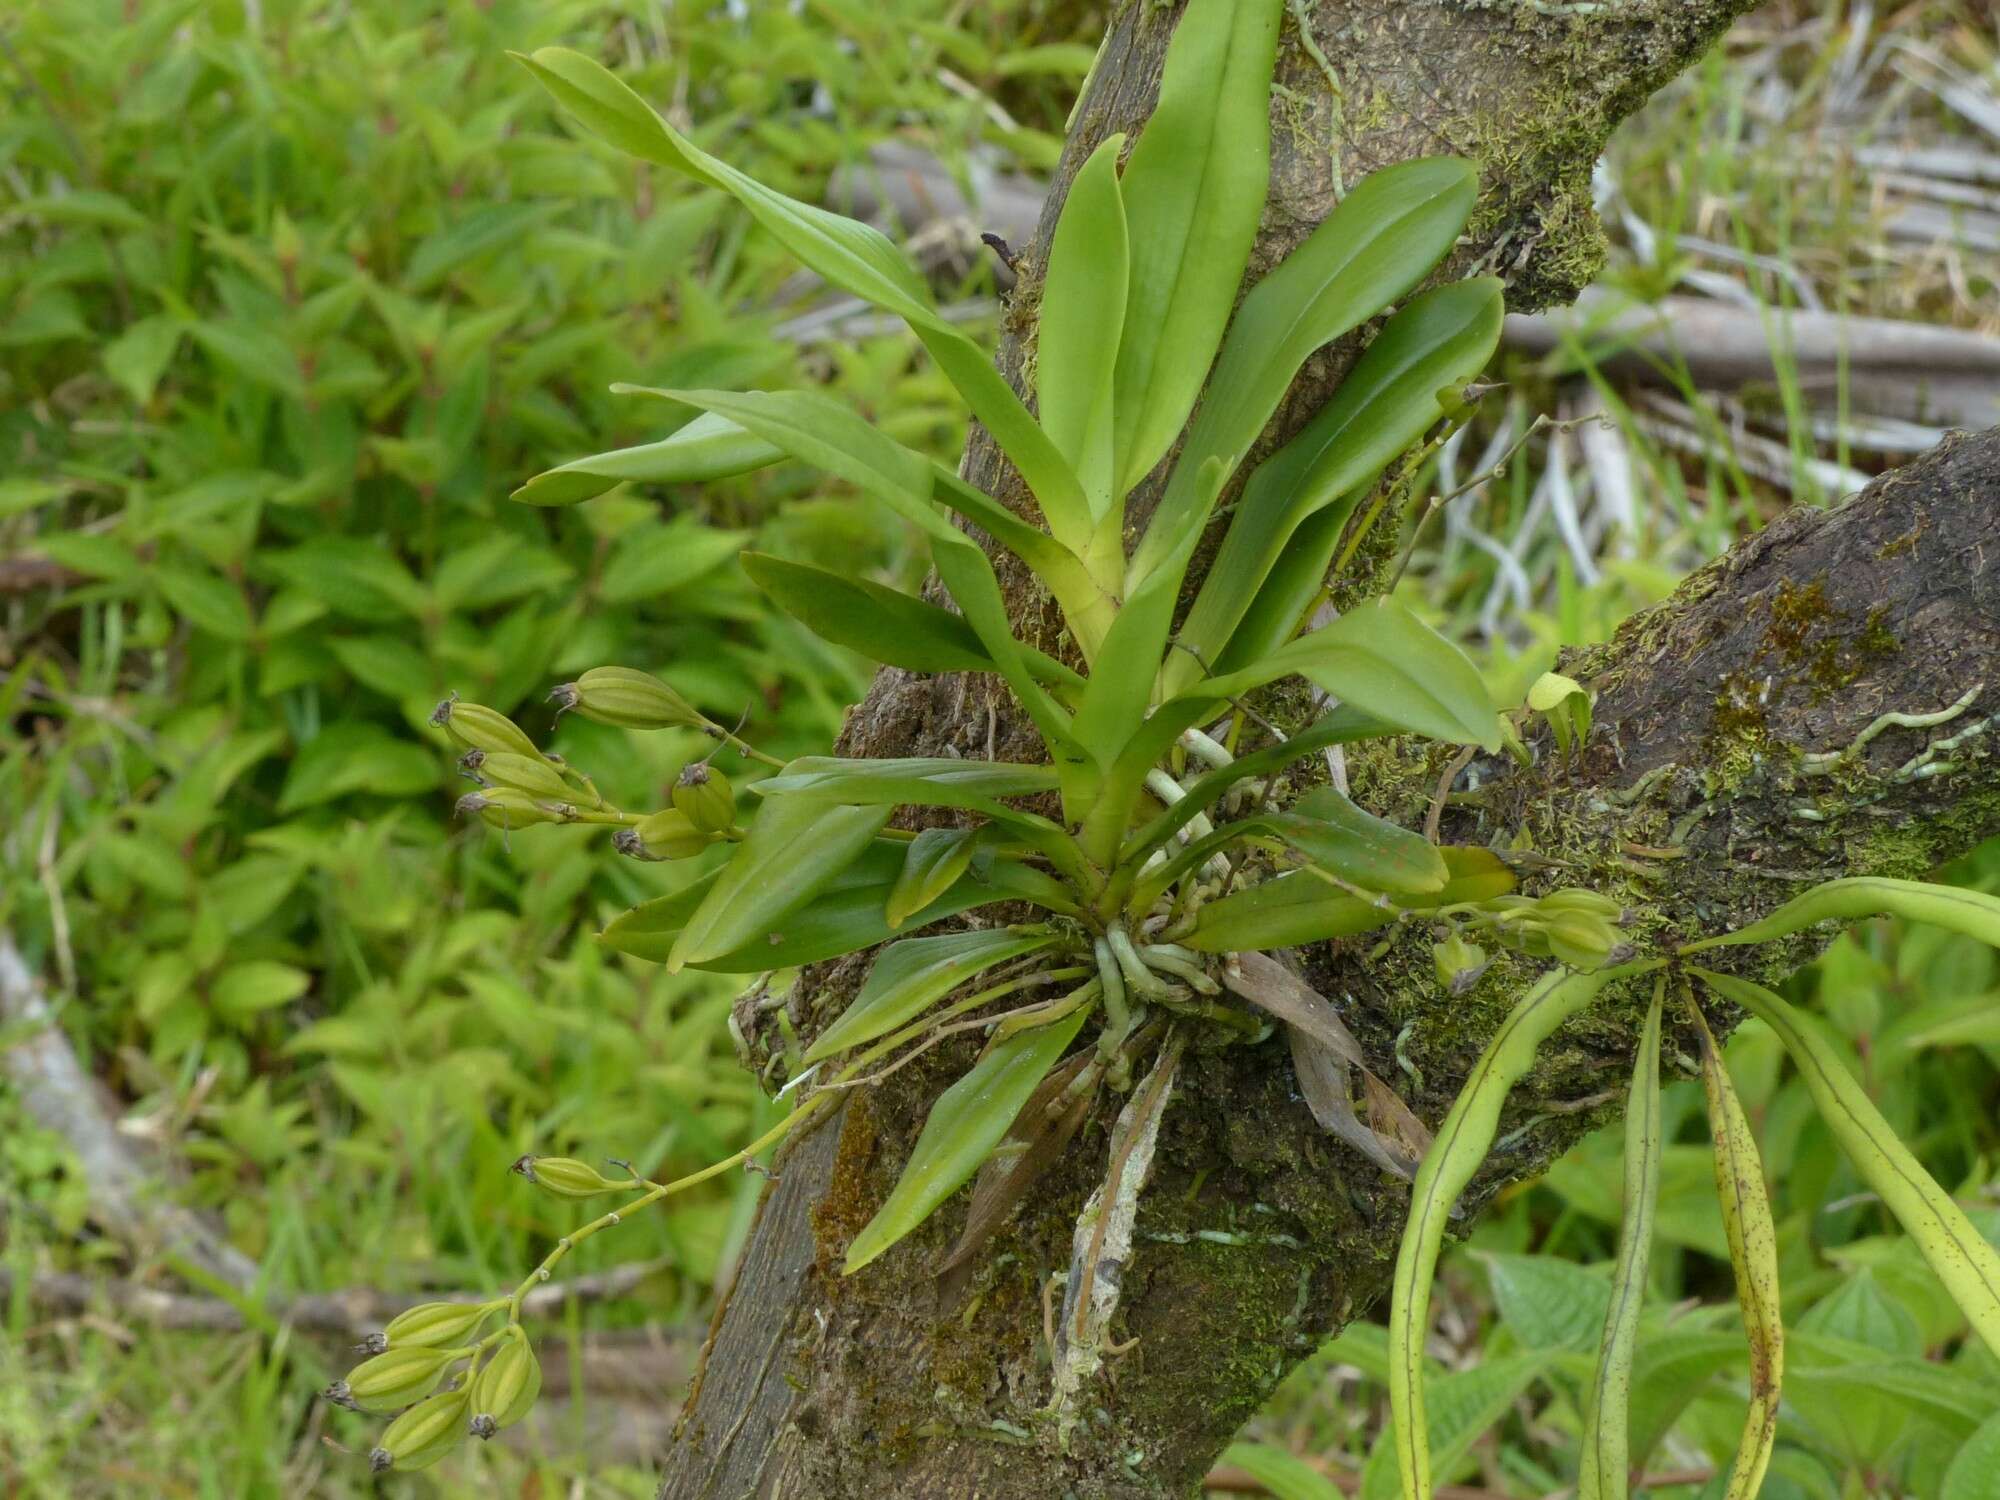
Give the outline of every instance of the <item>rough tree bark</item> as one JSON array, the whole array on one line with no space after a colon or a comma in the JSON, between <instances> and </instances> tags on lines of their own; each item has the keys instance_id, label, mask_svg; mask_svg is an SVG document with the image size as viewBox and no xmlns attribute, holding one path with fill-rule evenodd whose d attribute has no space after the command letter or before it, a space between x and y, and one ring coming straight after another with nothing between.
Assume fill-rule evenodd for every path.
<instances>
[{"instance_id":1,"label":"rough tree bark","mask_svg":"<svg viewBox=\"0 0 2000 1500\"><path fill-rule=\"evenodd\" d=\"M784 1156L735 1284L720 1310L659 1491L664 1500L818 1497L1124 1497L1185 1495L1286 1369L1384 1293L1408 1190L1317 1130L1299 1099L1286 1049L1279 1042L1194 1057L1168 1112L1124 1287L1117 1335L1137 1342L1096 1381L1090 1414L1062 1452L1039 1413L1049 1399L1042 1291L1067 1262L1073 1219L1101 1172L1107 1115L1088 1126L987 1255L966 1298L947 1304L931 1270L960 1225L957 1204L856 1278L836 1273L846 1243L885 1195L937 1090L969 1062L970 1046L857 1097ZM2000 828L2000 782L1985 721L2000 682L1947 725L1889 730L1839 757L1882 712L1939 710L2000 673L2000 433L1954 441L1832 515L1795 512L1688 582L1675 598L1569 664L1601 693L1590 746L1571 764L1545 754L1530 772L1476 762L1461 774L1445 827L1452 840L1500 843L1524 831L1545 872L1620 894L1645 915L1640 942L1753 918L1809 881L1849 872L1918 874ZM1319 222L1343 180L1408 155L1455 150L1483 163L1486 198L1455 269L1481 264L1506 274L1517 311L1572 298L1601 259L1587 188L1591 163L1614 124L1702 51L1751 0L1635 0L1577 11L1505 0L1321 0L1291 7L1273 100L1273 184L1254 269L1266 267ZM1446 1000L1429 976L1428 935L1411 930L1378 952L1336 943L1299 956L1418 1114L1433 1124L1532 966L1500 962L1470 995ZM1473 1205L1612 1117L1603 1095L1629 1060L1637 997L1622 997L1564 1028L1512 1103L1501 1153L1472 1192ZM1032 757L1030 733L986 682L883 672L848 724L844 753ZM1174 14L1149 0L1120 5L1041 226L1043 244L1069 174L1103 135L1143 123ZM1356 797L1383 814L1421 824L1449 755L1391 741L1348 757ZM864 967L850 960L807 975L790 998L791 1021L810 1036L844 1005ZM1279 442L1315 410L1353 351L1335 349L1308 368L1266 440ZM1033 251L1013 301L1001 360L1017 376L1033 339L1038 276ZM1022 632L1060 649L1053 611L1019 572L1005 575ZM1032 505L978 432L965 471L1011 504ZM1294 727L1312 707L1278 693L1267 712ZM1804 944L1755 960L1769 971L1797 962Z\"/></svg>"}]
</instances>

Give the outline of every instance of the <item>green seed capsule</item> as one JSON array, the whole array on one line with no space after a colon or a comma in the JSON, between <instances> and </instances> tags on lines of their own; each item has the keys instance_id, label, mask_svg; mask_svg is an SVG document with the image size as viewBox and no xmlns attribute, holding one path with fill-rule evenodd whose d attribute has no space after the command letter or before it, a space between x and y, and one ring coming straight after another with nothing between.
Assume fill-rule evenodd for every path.
<instances>
[{"instance_id":1,"label":"green seed capsule","mask_svg":"<svg viewBox=\"0 0 2000 1500\"><path fill-rule=\"evenodd\" d=\"M435 726L442 727L455 740L466 747L492 753L508 753L538 759L539 754L532 740L513 721L497 711L479 704L458 700L456 695L439 703L429 721Z\"/></svg>"},{"instance_id":2,"label":"green seed capsule","mask_svg":"<svg viewBox=\"0 0 2000 1500\"><path fill-rule=\"evenodd\" d=\"M460 1345L490 1315L494 1305L457 1302L432 1302L410 1308L390 1321L382 1332L385 1348L426 1348Z\"/></svg>"},{"instance_id":3,"label":"green seed capsule","mask_svg":"<svg viewBox=\"0 0 2000 1500\"><path fill-rule=\"evenodd\" d=\"M1580 912L1601 917L1614 922L1623 916L1623 908L1615 901L1595 891L1577 888L1567 888L1544 895L1537 905L1541 913L1551 916L1566 912Z\"/></svg>"},{"instance_id":4,"label":"green seed capsule","mask_svg":"<svg viewBox=\"0 0 2000 1500\"><path fill-rule=\"evenodd\" d=\"M407 1471L421 1470L438 1462L462 1441L465 1431L464 1420L470 1393L463 1387L433 1395L396 1418L384 1432L379 1446L370 1453L371 1466L377 1473L392 1468Z\"/></svg>"},{"instance_id":5,"label":"green seed capsule","mask_svg":"<svg viewBox=\"0 0 2000 1500\"><path fill-rule=\"evenodd\" d=\"M382 1412L395 1411L428 1394L435 1387L448 1367L463 1355L460 1350L449 1348L412 1347L389 1350L359 1364L347 1377L327 1390L328 1399L365 1411Z\"/></svg>"},{"instance_id":6,"label":"green seed capsule","mask_svg":"<svg viewBox=\"0 0 2000 1500\"><path fill-rule=\"evenodd\" d=\"M735 796L728 780L722 772L704 763L696 762L683 767L671 792L672 805L697 829L705 833L722 833L734 826L736 805Z\"/></svg>"},{"instance_id":7,"label":"green seed capsule","mask_svg":"<svg viewBox=\"0 0 2000 1500\"><path fill-rule=\"evenodd\" d=\"M512 1325L490 1360L481 1368L471 1384L469 1432L485 1440L500 1429L521 1420L533 1406L541 1387L541 1371L533 1350L519 1325Z\"/></svg>"},{"instance_id":8,"label":"green seed capsule","mask_svg":"<svg viewBox=\"0 0 2000 1500\"><path fill-rule=\"evenodd\" d=\"M538 756L533 758L502 752L485 752L476 768L478 774L491 786L519 791L538 798L564 801L570 796L569 788L555 768Z\"/></svg>"},{"instance_id":9,"label":"green seed capsule","mask_svg":"<svg viewBox=\"0 0 2000 1500\"><path fill-rule=\"evenodd\" d=\"M676 690L647 673L623 667L606 667L589 669L574 682L558 686L550 695L562 710L574 710L587 719L632 729L699 728L705 720Z\"/></svg>"},{"instance_id":10,"label":"green seed capsule","mask_svg":"<svg viewBox=\"0 0 2000 1500\"><path fill-rule=\"evenodd\" d=\"M1619 943L1619 934L1602 916L1580 912L1564 912L1539 925L1553 956L1562 963L1580 971L1588 972L1603 966Z\"/></svg>"},{"instance_id":11,"label":"green seed capsule","mask_svg":"<svg viewBox=\"0 0 2000 1500\"><path fill-rule=\"evenodd\" d=\"M634 832L647 853L656 859L683 859L699 853L714 841L714 835L703 831L679 808L670 808L649 816L636 825Z\"/></svg>"},{"instance_id":12,"label":"green seed capsule","mask_svg":"<svg viewBox=\"0 0 2000 1500\"><path fill-rule=\"evenodd\" d=\"M608 1179L585 1162L568 1158L521 1156L511 1169L547 1191L562 1197L581 1198L632 1187L632 1183Z\"/></svg>"},{"instance_id":13,"label":"green seed capsule","mask_svg":"<svg viewBox=\"0 0 2000 1500\"><path fill-rule=\"evenodd\" d=\"M573 811L567 804L547 802L510 788L494 787L460 797L454 810L461 816L477 816L493 827L511 829L567 821L566 813Z\"/></svg>"}]
</instances>

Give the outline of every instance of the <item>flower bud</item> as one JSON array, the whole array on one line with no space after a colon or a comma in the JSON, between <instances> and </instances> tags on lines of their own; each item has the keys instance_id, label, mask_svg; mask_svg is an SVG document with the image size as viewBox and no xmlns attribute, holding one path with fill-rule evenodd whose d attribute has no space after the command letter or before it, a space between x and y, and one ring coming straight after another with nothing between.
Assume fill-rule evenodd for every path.
<instances>
[{"instance_id":1,"label":"flower bud","mask_svg":"<svg viewBox=\"0 0 2000 1500\"><path fill-rule=\"evenodd\" d=\"M1555 959L1573 968L1586 972L1602 967L1619 943L1617 932L1602 916L1581 912L1562 912L1540 925Z\"/></svg>"},{"instance_id":2,"label":"flower bud","mask_svg":"<svg viewBox=\"0 0 2000 1500\"><path fill-rule=\"evenodd\" d=\"M1551 917L1565 913L1582 913L1601 917L1616 923L1624 915L1622 907L1612 899L1592 890L1577 888L1564 888L1550 893L1540 898L1537 906L1540 913Z\"/></svg>"},{"instance_id":3,"label":"flower bud","mask_svg":"<svg viewBox=\"0 0 2000 1500\"><path fill-rule=\"evenodd\" d=\"M592 720L631 729L698 728L704 723L702 716L674 689L647 673L623 667L601 667L584 672L575 682L559 685L550 695L561 710L573 710Z\"/></svg>"},{"instance_id":4,"label":"flower bud","mask_svg":"<svg viewBox=\"0 0 2000 1500\"><path fill-rule=\"evenodd\" d=\"M515 754L537 759L539 754L531 739L512 720L492 709L475 703L460 701L455 694L437 705L429 720L433 725L444 729L454 740L470 749Z\"/></svg>"},{"instance_id":5,"label":"flower bud","mask_svg":"<svg viewBox=\"0 0 2000 1500\"><path fill-rule=\"evenodd\" d=\"M459 1349L411 1347L393 1348L356 1366L344 1381L334 1383L325 1393L328 1400L364 1411L377 1412L394 1411L428 1394L438 1383L448 1366L463 1356Z\"/></svg>"},{"instance_id":6,"label":"flower bud","mask_svg":"<svg viewBox=\"0 0 2000 1500\"><path fill-rule=\"evenodd\" d=\"M470 1432L483 1440L525 1416L539 1395L541 1378L538 1360L519 1324L512 1325L488 1362L479 1370L471 1385L469 1407L471 1413Z\"/></svg>"},{"instance_id":7,"label":"flower bud","mask_svg":"<svg viewBox=\"0 0 2000 1500\"><path fill-rule=\"evenodd\" d=\"M557 771L539 756L531 758L506 752L484 752L477 768L482 779L491 786L519 791L538 798L562 801L568 798L570 790Z\"/></svg>"},{"instance_id":8,"label":"flower bud","mask_svg":"<svg viewBox=\"0 0 2000 1500\"><path fill-rule=\"evenodd\" d=\"M644 818L632 830L648 855L657 859L683 859L699 853L713 841L715 836L696 827L688 816L677 808L670 808Z\"/></svg>"},{"instance_id":9,"label":"flower bud","mask_svg":"<svg viewBox=\"0 0 2000 1500\"><path fill-rule=\"evenodd\" d=\"M1484 949L1455 932L1432 948L1438 980L1452 996L1462 995L1472 988L1489 965L1490 960Z\"/></svg>"},{"instance_id":10,"label":"flower bud","mask_svg":"<svg viewBox=\"0 0 2000 1500\"><path fill-rule=\"evenodd\" d=\"M454 809L461 816L477 816L491 826L506 829L516 829L535 825L564 822L567 805L540 801L524 792L502 787L495 787L461 796Z\"/></svg>"},{"instance_id":11,"label":"flower bud","mask_svg":"<svg viewBox=\"0 0 2000 1500\"><path fill-rule=\"evenodd\" d=\"M684 767L677 778L671 794L672 805L699 831L718 835L734 826L736 805L733 789L723 773L703 762L693 762Z\"/></svg>"},{"instance_id":12,"label":"flower bud","mask_svg":"<svg viewBox=\"0 0 2000 1500\"><path fill-rule=\"evenodd\" d=\"M470 1398L467 1389L461 1387L432 1396L399 1415L384 1432L379 1446L370 1453L371 1468L377 1473L392 1468L405 1471L419 1470L435 1464L457 1446L464 1434L464 1415Z\"/></svg>"},{"instance_id":13,"label":"flower bud","mask_svg":"<svg viewBox=\"0 0 2000 1500\"><path fill-rule=\"evenodd\" d=\"M586 1163L576 1159L525 1155L515 1161L511 1169L542 1188L560 1197L583 1198L605 1192L629 1188L632 1184L607 1178Z\"/></svg>"},{"instance_id":14,"label":"flower bud","mask_svg":"<svg viewBox=\"0 0 2000 1500\"><path fill-rule=\"evenodd\" d=\"M461 1344L490 1314L494 1304L440 1301L423 1304L404 1311L389 1322L383 1330L384 1349L453 1346Z\"/></svg>"}]
</instances>

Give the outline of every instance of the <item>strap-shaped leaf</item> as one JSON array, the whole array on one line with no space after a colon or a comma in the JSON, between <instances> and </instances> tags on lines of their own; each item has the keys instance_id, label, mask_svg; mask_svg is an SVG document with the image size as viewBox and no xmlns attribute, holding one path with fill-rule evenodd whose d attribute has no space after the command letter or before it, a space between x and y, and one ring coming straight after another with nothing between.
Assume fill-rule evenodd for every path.
<instances>
[{"instance_id":1,"label":"strap-shaped leaf","mask_svg":"<svg viewBox=\"0 0 2000 1500\"><path fill-rule=\"evenodd\" d=\"M1443 416L1439 394L1470 379L1491 359L1503 322L1501 284L1491 277L1450 284L1419 296L1391 318L1328 402L1300 434L1258 468L1245 488L1228 532L1178 638L1190 651L1167 665L1169 686L1183 685L1199 673L1195 661L1219 664L1238 626L1300 525L1315 512L1360 489Z\"/></svg>"},{"instance_id":2,"label":"strap-shaped leaf","mask_svg":"<svg viewBox=\"0 0 2000 1500\"><path fill-rule=\"evenodd\" d=\"M1643 1026L1628 1094L1624 1159L1624 1197L1618 1251L1593 1381L1586 1391L1577 1500L1628 1500L1630 1467L1629 1408L1638 1326L1647 1290L1649 1261L1658 1202L1663 1134L1659 1079L1660 1038L1664 985L1657 987Z\"/></svg>"},{"instance_id":3,"label":"strap-shaped leaf","mask_svg":"<svg viewBox=\"0 0 2000 1500\"><path fill-rule=\"evenodd\" d=\"M1185 8L1167 51L1158 102L1128 160L1122 185L1130 242L1131 279L1115 373L1116 495L1126 494L1163 456L1182 427L1206 376L1237 296L1267 191L1269 167L1269 93L1283 0L1194 0Z\"/></svg>"},{"instance_id":4,"label":"strap-shaped leaf","mask_svg":"<svg viewBox=\"0 0 2000 1500\"><path fill-rule=\"evenodd\" d=\"M1513 1009L1480 1056L1440 1128L1418 1172L1394 1276L1389 1324L1389 1386L1394 1423L1394 1448L1404 1500L1431 1500L1431 1450L1423 1384L1423 1352L1431 1287L1450 1211L1487 1157L1508 1092L1531 1065L1537 1048L1562 1022L1592 1002L1611 977L1660 966L1655 962L1583 976L1556 969L1539 981Z\"/></svg>"},{"instance_id":5,"label":"strap-shaped leaf","mask_svg":"<svg viewBox=\"0 0 2000 1500\"><path fill-rule=\"evenodd\" d=\"M1052 945L1057 937L1045 929L996 928L901 940L885 948L876 959L866 982L851 1003L815 1042L802 1059L807 1064L874 1040L905 1023L962 983L1004 961Z\"/></svg>"},{"instance_id":6,"label":"strap-shaped leaf","mask_svg":"<svg viewBox=\"0 0 2000 1500\"><path fill-rule=\"evenodd\" d=\"M1489 849L1445 847L1438 850L1451 876L1440 890L1424 896L1370 900L1344 894L1307 870L1286 874L1203 905L1192 932L1175 940L1185 946L1203 952L1234 952L1299 945L1369 931L1393 921L1400 912L1486 899L1509 892L1515 884L1512 874Z\"/></svg>"},{"instance_id":7,"label":"strap-shaped leaf","mask_svg":"<svg viewBox=\"0 0 2000 1500\"><path fill-rule=\"evenodd\" d=\"M1789 1053L1829 1129L1855 1168L1896 1217L1987 1347L2000 1354L2000 1254L1908 1149L1828 1043L1781 997L1760 985L1697 968L1692 971L1713 989L1768 1024Z\"/></svg>"},{"instance_id":8,"label":"strap-shaped leaf","mask_svg":"<svg viewBox=\"0 0 2000 1500\"><path fill-rule=\"evenodd\" d=\"M883 585L760 553L743 552L739 559L755 584L782 609L828 642L861 652L873 660L917 672L937 674L956 671L998 672L997 664L963 617ZM1027 671L1043 684L1080 693L1083 679L1072 669L1041 652L1024 646L1022 652Z\"/></svg>"},{"instance_id":9,"label":"strap-shaped leaf","mask_svg":"<svg viewBox=\"0 0 2000 1500\"><path fill-rule=\"evenodd\" d=\"M717 973L752 973L816 962L869 948L897 935L884 914L908 846L880 840L804 905L784 917L777 929L734 950L688 966ZM1014 859L995 858L985 870L968 870L938 896L903 919L899 930L907 933L968 910L1001 902L1024 901L1063 915L1076 915L1078 910L1066 887L1040 870ZM721 871L700 879L688 890L642 903L610 923L599 938L607 947L650 961L665 962L689 917L712 890Z\"/></svg>"},{"instance_id":10,"label":"strap-shaped leaf","mask_svg":"<svg viewBox=\"0 0 2000 1500\"><path fill-rule=\"evenodd\" d=\"M1775 1230L1762 1165L1753 1133L1715 1041L1698 1007L1687 1007L1699 1034L1702 1072L1715 1155L1715 1178L1750 1355L1750 1399L1745 1425L1724 1495L1726 1500L1755 1500L1774 1449L1784 1369L1784 1341Z\"/></svg>"},{"instance_id":11,"label":"strap-shaped leaf","mask_svg":"<svg viewBox=\"0 0 2000 1500\"><path fill-rule=\"evenodd\" d=\"M981 833L977 827L925 829L908 845L903 864L887 899L884 914L888 926L893 930L948 891L970 867Z\"/></svg>"},{"instance_id":12,"label":"strap-shaped leaf","mask_svg":"<svg viewBox=\"0 0 2000 1500\"><path fill-rule=\"evenodd\" d=\"M859 1270L918 1227L947 1197L968 1180L1003 1138L1024 1105L1076 1035L1092 1008L1080 1007L1056 1022L1017 1034L991 1047L973 1068L939 1097L894 1188L881 1208L850 1244L843 1269L846 1275Z\"/></svg>"},{"instance_id":13,"label":"strap-shaped leaf","mask_svg":"<svg viewBox=\"0 0 2000 1500\"><path fill-rule=\"evenodd\" d=\"M1012 461L1039 499L1056 535L1079 547L1090 531L1088 510L1075 476L985 352L938 314L914 269L887 239L871 227L778 193L703 151L666 123L643 99L590 57L552 46L520 58L559 103L590 130L629 154L664 165L729 194L800 261L835 285L905 319Z\"/></svg>"},{"instance_id":14,"label":"strap-shaped leaf","mask_svg":"<svg viewBox=\"0 0 2000 1500\"><path fill-rule=\"evenodd\" d=\"M814 756L794 759L778 775L753 784L753 789L767 795L795 795L826 801L875 804L967 805L955 798L973 797L979 806L990 798L1032 795L1057 789L1057 775L1051 766L930 757L870 759Z\"/></svg>"},{"instance_id":15,"label":"strap-shaped leaf","mask_svg":"<svg viewBox=\"0 0 2000 1500\"><path fill-rule=\"evenodd\" d=\"M1448 742L1477 744L1492 752L1500 746L1500 724L1480 674L1463 652L1395 600L1387 597L1364 602L1325 626L1279 648L1249 667L1198 682L1181 696L1193 700L1229 699L1291 674L1307 677L1327 692L1405 730Z\"/></svg>"},{"instance_id":16,"label":"strap-shaped leaf","mask_svg":"<svg viewBox=\"0 0 2000 1500\"><path fill-rule=\"evenodd\" d=\"M934 465L866 423L857 413L823 393L795 391L742 393L704 390L648 392L704 410L716 411L795 456L877 497L927 534L940 575L972 627L1043 735L1058 763L1087 761L1071 740L1068 718L1029 674L1021 644L1015 639L997 579L985 554L936 511L932 498Z\"/></svg>"},{"instance_id":17,"label":"strap-shaped leaf","mask_svg":"<svg viewBox=\"0 0 2000 1500\"><path fill-rule=\"evenodd\" d=\"M1382 311L1427 276L1461 232L1477 198L1477 171L1460 157L1432 157L1403 162L1370 174L1357 184L1316 230L1246 296L1234 316L1206 392L1158 509L1133 559L1132 576L1144 579L1177 545L1184 532L1204 526L1212 501L1204 502L1193 479L1208 457L1232 458L1249 451L1309 355Z\"/></svg>"},{"instance_id":18,"label":"strap-shaped leaf","mask_svg":"<svg viewBox=\"0 0 2000 1500\"><path fill-rule=\"evenodd\" d=\"M1104 516L1113 501L1113 374L1124 320L1129 272L1127 227L1116 167L1125 136L1116 133L1103 140L1079 170L1070 187L1049 250L1038 325L1036 372L1039 417L1053 444L1079 478L1093 519Z\"/></svg>"},{"instance_id":19,"label":"strap-shaped leaf","mask_svg":"<svg viewBox=\"0 0 2000 1500\"><path fill-rule=\"evenodd\" d=\"M1404 895L1433 894L1443 889L1450 875L1439 849L1419 834L1366 812L1332 786L1310 792L1289 811L1268 816L1271 831L1322 868L1364 888Z\"/></svg>"},{"instance_id":20,"label":"strap-shaped leaf","mask_svg":"<svg viewBox=\"0 0 2000 1500\"><path fill-rule=\"evenodd\" d=\"M1687 944L1680 951L1688 954L1716 947L1760 943L1791 934L1826 921L1849 922L1883 914L1940 927L2000 947L2000 897L1957 887L1880 877L1857 877L1830 881L1781 906L1768 917L1733 932Z\"/></svg>"},{"instance_id":21,"label":"strap-shaped leaf","mask_svg":"<svg viewBox=\"0 0 2000 1500\"><path fill-rule=\"evenodd\" d=\"M580 458L534 476L511 494L516 501L543 506L569 505L600 495L622 483L687 484L726 478L770 465L783 457L783 451L718 415L704 412L665 440Z\"/></svg>"},{"instance_id":22,"label":"strap-shaped leaf","mask_svg":"<svg viewBox=\"0 0 2000 1500\"><path fill-rule=\"evenodd\" d=\"M894 812L892 807L845 807L804 799L768 798L744 840L686 923L665 961L669 971L720 957L774 932L781 920L805 903L866 850Z\"/></svg>"}]
</instances>

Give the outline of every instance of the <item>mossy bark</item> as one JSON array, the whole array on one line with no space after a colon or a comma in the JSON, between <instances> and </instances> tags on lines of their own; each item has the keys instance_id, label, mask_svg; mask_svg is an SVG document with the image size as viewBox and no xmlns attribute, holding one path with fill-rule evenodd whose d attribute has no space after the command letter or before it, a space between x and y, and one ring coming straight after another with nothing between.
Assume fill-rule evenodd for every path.
<instances>
[{"instance_id":1,"label":"mossy bark","mask_svg":"<svg viewBox=\"0 0 2000 1500\"><path fill-rule=\"evenodd\" d=\"M966 1296L948 1301L932 1271L964 1215L957 1203L857 1277L837 1274L846 1243L885 1196L937 1091L971 1059L970 1038L860 1095L783 1157L737 1279L720 1310L660 1488L663 1499L1184 1496L1288 1368L1385 1291L1408 1190L1317 1129L1300 1100L1283 1044L1197 1053L1181 1068L1124 1278L1117 1337L1136 1341L1094 1381L1085 1419L1062 1444L1049 1420L1043 1291L1067 1260L1075 1216L1102 1173L1109 1114L1090 1123L983 1259ZM1881 712L1939 710L2000 670L2000 433L1955 444L1879 484L1841 513L1792 515L1694 578L1670 601L1568 666L1600 691L1595 733L1575 760L1474 764L1444 816L1453 840L1530 845L1543 879L1627 894L1644 944L1754 918L1809 881L1847 872L1917 873L2000 828L2000 786L1980 704L1935 730L1888 729L1852 757L1836 758ZM1304 14L1314 46L1289 24L1274 99L1274 179L1257 261L1266 266L1318 222L1342 181L1393 159L1452 148L1486 164L1486 204L1459 262L1499 268L1523 308L1570 296L1598 264L1588 168L1611 125L1704 47L1748 0L1629 0L1585 14L1548 14L1529 4L1323 0ZM1434 1124L1527 971L1502 962L1467 996L1440 994L1421 930L1396 930L1387 944L1331 944L1299 956L1415 1110ZM1559 1032L1517 1097L1473 1206L1607 1119L1636 1026L1638 996L1619 998ZM1033 757L1033 736L991 680L883 672L848 723L844 753ZM1053 194L1099 138L1143 123L1174 12L1148 0L1120 7ZM1420 824L1447 759L1392 741L1349 756L1348 773L1366 806ZM789 1021L809 1036L843 1007L866 961L827 965L795 990ZM1315 359L1266 441L1282 440L1324 399L1352 350ZM1032 354L1036 281L1032 256L1011 311L1001 362L1016 377ZM1005 580L1022 633L1061 649L1055 612L1024 575ZM965 472L1011 505L1032 504L977 432ZM1294 728L1311 705L1279 699L1269 711ZM1798 947L1758 960L1770 968L1797 961ZM1927 742L1961 740L1914 767Z\"/></svg>"}]
</instances>

